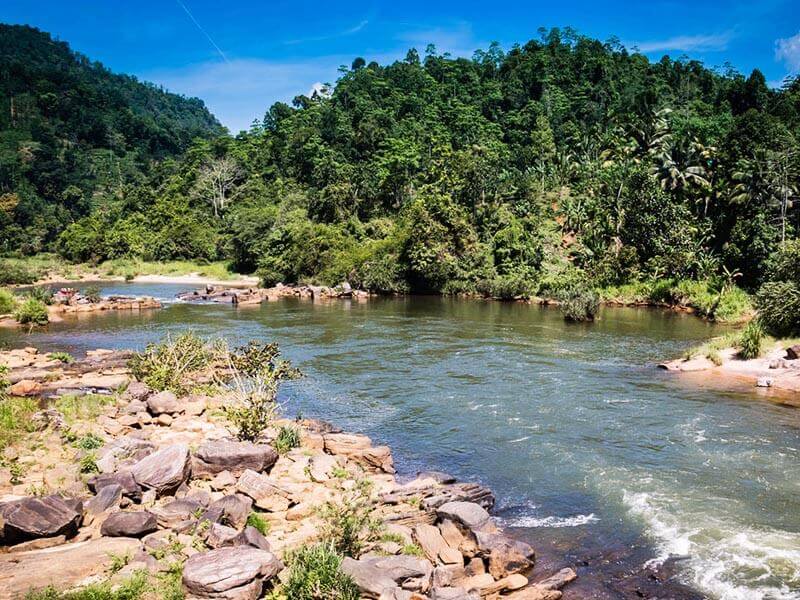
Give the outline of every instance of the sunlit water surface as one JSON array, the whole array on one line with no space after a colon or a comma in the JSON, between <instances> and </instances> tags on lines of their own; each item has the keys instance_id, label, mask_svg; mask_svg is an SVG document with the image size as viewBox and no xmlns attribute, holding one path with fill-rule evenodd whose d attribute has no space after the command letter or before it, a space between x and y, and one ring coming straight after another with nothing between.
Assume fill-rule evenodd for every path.
<instances>
[{"instance_id":1,"label":"sunlit water surface","mask_svg":"<svg viewBox=\"0 0 800 600\"><path fill-rule=\"evenodd\" d=\"M605 569L608 577L675 557L678 577L709 597L730 600L800 598L800 412L758 398L754 391L724 392L716 385L696 386L654 368L656 363L715 333L715 328L694 317L644 309L609 309L592 325L566 325L557 311L536 306L419 297L354 303L346 301L319 303L289 300L238 309L228 306L171 303L161 311L87 315L58 324L41 333L0 332L0 343L11 346L30 344L49 349L139 348L170 333L191 329L204 336L223 336L235 343L252 339L275 340L306 376L282 390L286 413L321 417L392 446L402 472L434 468L489 485L498 495L497 514L521 535L559 549L567 563L585 567L588 576ZM104 293L150 294L171 301L180 286L106 283Z\"/></svg>"}]
</instances>

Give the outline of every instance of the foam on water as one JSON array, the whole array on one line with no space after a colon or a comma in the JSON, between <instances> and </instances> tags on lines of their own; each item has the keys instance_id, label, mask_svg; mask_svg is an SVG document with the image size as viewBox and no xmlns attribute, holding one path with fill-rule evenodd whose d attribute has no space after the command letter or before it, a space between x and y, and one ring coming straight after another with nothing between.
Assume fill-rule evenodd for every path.
<instances>
[{"instance_id":1,"label":"foam on water","mask_svg":"<svg viewBox=\"0 0 800 600\"><path fill-rule=\"evenodd\" d=\"M514 527L537 528L537 527L550 528L576 527L590 524L600 520L592 513L590 514L581 514L569 517L558 517L554 516L540 517L529 515L508 519L504 521L506 525Z\"/></svg>"},{"instance_id":2,"label":"foam on water","mask_svg":"<svg viewBox=\"0 0 800 600\"><path fill-rule=\"evenodd\" d=\"M800 585L800 533L765 528L759 529L725 521L708 512L694 513L684 510L676 514L675 507L682 499L670 494L651 492L625 492L622 499L632 515L643 520L658 550L658 556L650 561L650 566L656 566L671 557L679 558L687 582L719 600L800 600L800 592L796 591Z\"/></svg>"}]
</instances>

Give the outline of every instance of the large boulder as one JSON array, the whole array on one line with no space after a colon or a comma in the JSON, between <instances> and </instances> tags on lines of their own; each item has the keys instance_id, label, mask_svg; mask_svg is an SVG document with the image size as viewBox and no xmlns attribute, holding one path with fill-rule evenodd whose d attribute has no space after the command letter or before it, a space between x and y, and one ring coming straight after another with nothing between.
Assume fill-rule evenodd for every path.
<instances>
[{"instance_id":1,"label":"large boulder","mask_svg":"<svg viewBox=\"0 0 800 600\"><path fill-rule=\"evenodd\" d=\"M104 537L88 541L66 544L45 549L5 554L0 555L0 598L23 598L32 590L41 589L52 585L59 589L70 589L93 577L105 576L115 557L133 555L142 547L139 540L128 538L112 538Z\"/></svg>"},{"instance_id":2,"label":"large boulder","mask_svg":"<svg viewBox=\"0 0 800 600\"><path fill-rule=\"evenodd\" d=\"M208 441L200 446L193 457L192 469L194 477L212 476L223 471L228 471L234 475L238 475L249 469L258 472L268 469L277 461L278 455L274 448L268 445L226 440Z\"/></svg>"},{"instance_id":3,"label":"large boulder","mask_svg":"<svg viewBox=\"0 0 800 600\"><path fill-rule=\"evenodd\" d=\"M202 511L202 505L190 499L178 499L159 507L153 508L152 511L156 518L160 527L164 528L181 529L190 525L196 518L198 511Z\"/></svg>"},{"instance_id":4,"label":"large boulder","mask_svg":"<svg viewBox=\"0 0 800 600\"><path fill-rule=\"evenodd\" d=\"M253 505L253 501L248 497L241 494L232 494L221 498L210 505L208 509L209 514L217 511L221 511L221 520L225 523L239 530L245 526Z\"/></svg>"},{"instance_id":5,"label":"large boulder","mask_svg":"<svg viewBox=\"0 0 800 600\"><path fill-rule=\"evenodd\" d=\"M106 486L119 486L122 490L122 495L136 502L140 501L142 497L142 488L136 482L132 474L128 471L120 471L113 473L101 473L89 479L87 483L89 489L97 494Z\"/></svg>"},{"instance_id":6,"label":"large boulder","mask_svg":"<svg viewBox=\"0 0 800 600\"><path fill-rule=\"evenodd\" d=\"M121 486L117 484L112 484L100 488L97 494L86 502L85 507L86 513L92 515L98 515L116 506L118 506L121 500L123 491Z\"/></svg>"},{"instance_id":7,"label":"large boulder","mask_svg":"<svg viewBox=\"0 0 800 600\"><path fill-rule=\"evenodd\" d=\"M270 552L247 546L218 548L205 553L196 554L188 559L184 566L182 580L187 596L201 598L214 598L230 600L254 600L260 597L265 581L276 575L283 567L282 563Z\"/></svg>"},{"instance_id":8,"label":"large boulder","mask_svg":"<svg viewBox=\"0 0 800 600\"><path fill-rule=\"evenodd\" d=\"M10 503L2 507L1 515L4 522L3 529L3 539L6 544L12 544L36 538L64 535L68 538L76 534L82 519L82 505L80 501L65 499L57 495L43 497L31 497Z\"/></svg>"},{"instance_id":9,"label":"large boulder","mask_svg":"<svg viewBox=\"0 0 800 600\"><path fill-rule=\"evenodd\" d=\"M533 566L535 557L534 549L527 543L509 538L502 534L496 533L486 533L479 531L475 534L480 554L487 559L489 573L496 579L501 579L513 574L528 570Z\"/></svg>"},{"instance_id":10,"label":"large boulder","mask_svg":"<svg viewBox=\"0 0 800 600\"><path fill-rule=\"evenodd\" d=\"M324 435L324 447L327 452L336 455L344 456L370 470L381 471L392 474L395 472L390 448L386 446L373 446L370 438L364 435L340 433L330 433Z\"/></svg>"},{"instance_id":11,"label":"large boulder","mask_svg":"<svg viewBox=\"0 0 800 600\"><path fill-rule=\"evenodd\" d=\"M152 392L150 388L146 383L138 381L132 381L130 383L121 397L122 401L130 402L134 401L143 403Z\"/></svg>"},{"instance_id":12,"label":"large boulder","mask_svg":"<svg viewBox=\"0 0 800 600\"><path fill-rule=\"evenodd\" d=\"M155 515L146 511L139 511L137 512L117 512L110 515L103 523L101 527L101 534L110 537L120 537L139 538L158 529L157 519Z\"/></svg>"},{"instance_id":13,"label":"large boulder","mask_svg":"<svg viewBox=\"0 0 800 600\"><path fill-rule=\"evenodd\" d=\"M112 473L119 470L123 464L131 463L132 464L142 459L150 454L156 449L152 443L132 437L125 436L111 441L98 451L98 455L96 463L101 473Z\"/></svg>"},{"instance_id":14,"label":"large boulder","mask_svg":"<svg viewBox=\"0 0 800 600\"><path fill-rule=\"evenodd\" d=\"M496 528L492 522L489 514L484 508L477 504L469 502L456 501L445 503L436 509L438 516L443 519L449 519L460 524L474 533L480 531L491 532L495 532Z\"/></svg>"},{"instance_id":15,"label":"large boulder","mask_svg":"<svg viewBox=\"0 0 800 600\"><path fill-rule=\"evenodd\" d=\"M189 448L184 444L176 444L162 449L142 459L131 468L131 472L137 484L147 489L153 489L158 496L172 493L176 490L188 479L190 472L190 455Z\"/></svg>"},{"instance_id":16,"label":"large boulder","mask_svg":"<svg viewBox=\"0 0 800 600\"><path fill-rule=\"evenodd\" d=\"M341 562L341 570L352 578L364 596L374 598L391 597L397 588L424 593L429 589L434 566L427 560L405 555L395 556L377 556L364 558L357 560L347 557Z\"/></svg>"},{"instance_id":17,"label":"large boulder","mask_svg":"<svg viewBox=\"0 0 800 600\"><path fill-rule=\"evenodd\" d=\"M290 505L290 496L288 492L277 485L275 481L268 477L251 470L246 470L240 477L236 485L236 490L252 498L256 506L264 510L272 512L279 512L286 511Z\"/></svg>"},{"instance_id":18,"label":"large boulder","mask_svg":"<svg viewBox=\"0 0 800 600\"><path fill-rule=\"evenodd\" d=\"M163 414L173 414L181 412L181 407L176 395L172 392L168 391L163 391L151 395L146 398L146 403L150 413L156 416Z\"/></svg>"}]
</instances>

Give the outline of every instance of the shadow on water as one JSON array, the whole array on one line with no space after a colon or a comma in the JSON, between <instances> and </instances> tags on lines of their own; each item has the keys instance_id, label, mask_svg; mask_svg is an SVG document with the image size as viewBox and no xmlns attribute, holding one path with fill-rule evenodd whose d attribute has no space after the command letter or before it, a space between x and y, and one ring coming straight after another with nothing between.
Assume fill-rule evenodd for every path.
<instances>
[{"instance_id":1,"label":"shadow on water","mask_svg":"<svg viewBox=\"0 0 800 600\"><path fill-rule=\"evenodd\" d=\"M204 336L223 336L236 344L252 339L275 340L307 376L281 390L286 413L323 417L351 430L364 432L393 447L398 465L405 474L433 467L489 485L498 495L497 516L539 550L539 574L569 564L577 567L582 577L565 592L565 598L723 598L727 600L800 598L800 507L796 483L800 478L800 412L756 400L748 393L682 385L672 375L655 370L654 365L717 333L719 328L688 315L644 309L605 309L596 324L566 325L557 311L534 306L425 297L374 300L366 303L282 301L251 307L170 305L163 310L144 313L83 315L29 336L0 331L0 343L82 351L98 347L137 347L189 328ZM176 286L116 284L107 293L139 293L170 299L178 290Z\"/></svg>"}]
</instances>

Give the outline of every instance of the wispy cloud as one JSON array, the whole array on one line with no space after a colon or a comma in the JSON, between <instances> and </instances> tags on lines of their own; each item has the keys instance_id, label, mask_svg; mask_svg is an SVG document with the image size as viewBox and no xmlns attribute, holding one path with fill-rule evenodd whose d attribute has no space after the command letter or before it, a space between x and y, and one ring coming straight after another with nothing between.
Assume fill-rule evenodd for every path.
<instances>
[{"instance_id":1,"label":"wispy cloud","mask_svg":"<svg viewBox=\"0 0 800 600\"><path fill-rule=\"evenodd\" d=\"M776 60L783 62L791 73L800 73L800 31L796 35L788 38L782 38L775 41L775 56Z\"/></svg>"},{"instance_id":2,"label":"wispy cloud","mask_svg":"<svg viewBox=\"0 0 800 600\"><path fill-rule=\"evenodd\" d=\"M659 40L652 40L638 41L626 43L627 47L636 48L643 53L659 52L672 50L701 52L710 52L726 50L730 42L734 37L734 32L729 31L715 34L681 35Z\"/></svg>"},{"instance_id":3,"label":"wispy cloud","mask_svg":"<svg viewBox=\"0 0 800 600\"><path fill-rule=\"evenodd\" d=\"M317 36L307 37L285 41L284 44L289 45L294 45L298 44L330 40L353 35L361 31L369 25L369 19L364 19L352 27L351 27L344 30L323 35Z\"/></svg>"}]
</instances>

